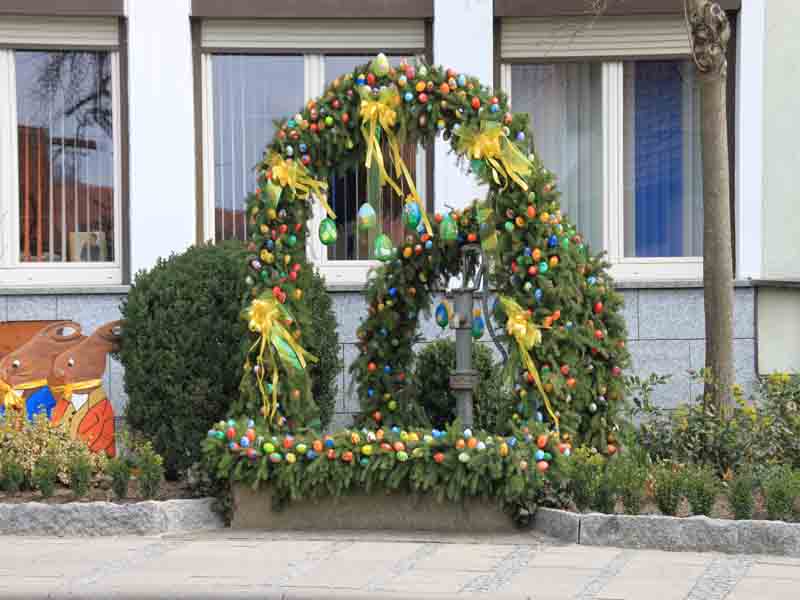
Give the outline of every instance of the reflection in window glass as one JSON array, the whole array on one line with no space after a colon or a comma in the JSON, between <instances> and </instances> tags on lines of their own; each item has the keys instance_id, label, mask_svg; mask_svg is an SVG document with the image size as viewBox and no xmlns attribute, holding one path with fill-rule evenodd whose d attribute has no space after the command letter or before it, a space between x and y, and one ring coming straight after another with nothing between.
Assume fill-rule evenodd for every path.
<instances>
[{"instance_id":1,"label":"reflection in window glass","mask_svg":"<svg viewBox=\"0 0 800 600\"><path fill-rule=\"evenodd\" d=\"M255 169L262 158L265 146L272 139L274 131L273 122L297 112L304 102L304 61L302 56L214 55L212 59L214 137L215 239L245 239L247 235L247 221L245 211L248 198L255 190L257 180Z\"/></svg>"},{"instance_id":2,"label":"reflection in window glass","mask_svg":"<svg viewBox=\"0 0 800 600\"><path fill-rule=\"evenodd\" d=\"M405 237L402 215L403 201L390 186L379 187L376 173L368 173L362 166L345 173L335 173L331 178L331 205L337 216L338 241L327 248L328 260L365 260L373 258L373 246L375 238L381 233L385 233L397 244L402 243ZM325 56L324 61L325 81L331 81L335 78L352 72L357 66L368 63L373 57L367 56ZM357 229L357 213L361 205L366 202L372 204L377 216L377 225L372 231L362 232ZM419 180L417 176L417 145L407 144L401 147L402 157L417 185L419 194L424 194L425 190L419 188ZM398 66L402 58L398 56L392 56L388 59L393 66ZM404 181L398 180L405 197L409 192ZM383 153L387 160L389 156L388 147L384 144ZM393 168L387 163L387 167L393 174Z\"/></svg>"},{"instance_id":3,"label":"reflection in window glass","mask_svg":"<svg viewBox=\"0 0 800 600\"><path fill-rule=\"evenodd\" d=\"M701 152L699 95L694 85L692 65L687 61L640 61L624 63L624 75L625 219L625 257L669 257L702 256L702 159Z\"/></svg>"},{"instance_id":4,"label":"reflection in window glass","mask_svg":"<svg viewBox=\"0 0 800 600\"><path fill-rule=\"evenodd\" d=\"M114 152L113 143L111 55L107 52L73 52L17 51L15 55L19 165L20 260L26 262L114 262Z\"/></svg>"},{"instance_id":5,"label":"reflection in window glass","mask_svg":"<svg viewBox=\"0 0 800 600\"><path fill-rule=\"evenodd\" d=\"M511 89L514 111L529 113L535 151L546 167L556 175L559 189L562 193L561 202L562 209L576 225L591 247L598 251L602 249L603 187L602 164L602 72L600 63L559 63L549 64L511 65Z\"/></svg>"}]
</instances>

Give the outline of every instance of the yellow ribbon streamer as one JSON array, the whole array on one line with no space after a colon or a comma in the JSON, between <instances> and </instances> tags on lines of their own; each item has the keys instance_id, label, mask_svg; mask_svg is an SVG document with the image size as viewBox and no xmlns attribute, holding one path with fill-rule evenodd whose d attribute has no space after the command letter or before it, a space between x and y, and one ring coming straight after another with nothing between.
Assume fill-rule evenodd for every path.
<instances>
[{"instance_id":1,"label":"yellow ribbon streamer","mask_svg":"<svg viewBox=\"0 0 800 600\"><path fill-rule=\"evenodd\" d=\"M268 168L271 172L271 179L282 187L290 187L297 198L303 200L312 195L317 198L330 218L335 220L336 216L327 201L327 183L314 178L303 164L293 160L287 162L279 153L272 152L267 162Z\"/></svg>"},{"instance_id":2,"label":"yellow ribbon streamer","mask_svg":"<svg viewBox=\"0 0 800 600\"><path fill-rule=\"evenodd\" d=\"M277 412L277 395L279 379L278 361L288 370L302 370L306 368L306 359L316 363L318 359L302 348L286 328L282 322L293 319L285 307L273 298L255 299L247 310L250 331L260 334L259 340L250 348L251 352L258 348L257 363L259 367L257 378L258 384L264 403L265 418L272 420ZM268 402L268 396L263 383L265 366L264 355L268 349L272 366L272 385L271 406Z\"/></svg>"},{"instance_id":3,"label":"yellow ribbon streamer","mask_svg":"<svg viewBox=\"0 0 800 600\"><path fill-rule=\"evenodd\" d=\"M381 185L388 183L399 196L403 197L402 189L389 175L386 170L380 142L380 129L386 133L396 175L402 175L409 189L409 193L406 198L406 202L413 202L418 205L424 225L428 234L432 235L432 228L423 203L410 172L401 155L399 142L394 131L397 121L397 113L394 107L400 103L400 97L396 88L385 88L377 99L371 99L367 91L363 93L360 107L361 131L367 145L365 165L368 169L372 165L373 156L379 169Z\"/></svg>"},{"instance_id":4,"label":"yellow ribbon streamer","mask_svg":"<svg viewBox=\"0 0 800 600\"><path fill-rule=\"evenodd\" d=\"M485 160L492 169L493 178L496 183L504 188L508 186L508 179L513 180L521 189L528 191L528 186L523 177L530 174L532 165L515 144L510 141L503 131L499 123L483 121L479 131L465 126L460 128L457 134L460 138L458 148L460 152L467 154L470 159L479 160Z\"/></svg>"},{"instance_id":5,"label":"yellow ribbon streamer","mask_svg":"<svg viewBox=\"0 0 800 600\"><path fill-rule=\"evenodd\" d=\"M529 350L541 343L542 339L541 328L532 322L530 314L512 299L500 295L499 299L508 318L506 327L509 334L516 340L523 365L532 376L543 399L547 412L553 421L557 432L559 431L559 420L552 407L542 384L541 378Z\"/></svg>"},{"instance_id":6,"label":"yellow ribbon streamer","mask_svg":"<svg viewBox=\"0 0 800 600\"><path fill-rule=\"evenodd\" d=\"M40 388L47 385L47 379L39 379L19 384L13 386L1 379L0 380L0 403L8 409L15 410L22 409L24 405L21 396L18 396L15 392L27 391Z\"/></svg>"},{"instance_id":7,"label":"yellow ribbon streamer","mask_svg":"<svg viewBox=\"0 0 800 600\"><path fill-rule=\"evenodd\" d=\"M73 393L83 391L101 386L103 381L100 379L92 379L90 380L85 380L51 387L51 391L55 394L58 393L62 393L63 399L68 402L71 401Z\"/></svg>"}]
</instances>

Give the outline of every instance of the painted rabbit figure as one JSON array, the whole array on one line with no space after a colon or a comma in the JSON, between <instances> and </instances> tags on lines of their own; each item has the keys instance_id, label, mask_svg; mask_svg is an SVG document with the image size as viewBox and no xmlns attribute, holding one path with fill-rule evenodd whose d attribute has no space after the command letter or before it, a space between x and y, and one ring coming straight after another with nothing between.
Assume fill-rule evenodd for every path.
<instances>
[{"instance_id":1,"label":"painted rabbit figure","mask_svg":"<svg viewBox=\"0 0 800 600\"><path fill-rule=\"evenodd\" d=\"M48 378L53 362L58 355L73 348L87 338L81 334L81 325L72 321L60 321L47 326L33 336L29 341L0 360L0 413L4 413L9 408L25 408L28 418L32 420L36 413L45 413L49 418L56 403L48 384Z\"/></svg>"},{"instance_id":2,"label":"painted rabbit figure","mask_svg":"<svg viewBox=\"0 0 800 600\"><path fill-rule=\"evenodd\" d=\"M102 386L102 377L105 371L108 353L117 350L121 334L121 321L115 321L102 326L79 344L60 354L53 362L49 377L50 386L57 403L52 413L53 424L64 424L73 437L84 440L93 452L105 451L110 458L116 455L114 432L115 433L113 408Z\"/></svg>"}]
</instances>

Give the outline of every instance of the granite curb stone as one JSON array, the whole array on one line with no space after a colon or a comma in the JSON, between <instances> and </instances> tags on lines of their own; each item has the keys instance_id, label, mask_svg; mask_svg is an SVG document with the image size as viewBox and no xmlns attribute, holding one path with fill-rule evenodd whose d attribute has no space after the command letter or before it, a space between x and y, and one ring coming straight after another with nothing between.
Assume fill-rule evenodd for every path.
<instances>
[{"instance_id":1,"label":"granite curb stone","mask_svg":"<svg viewBox=\"0 0 800 600\"><path fill-rule=\"evenodd\" d=\"M213 498L181 499L162 501L146 501L127 504L118 504L107 502L74 502L62 504L46 504L35 502L16 504L0 504L0 535L65 536L87 536L150 535L204 529L215 529L223 526L222 518L212 509Z\"/></svg>"},{"instance_id":2,"label":"granite curb stone","mask_svg":"<svg viewBox=\"0 0 800 600\"><path fill-rule=\"evenodd\" d=\"M609 515L597 513L579 514L561 510L541 508L537 512L533 527L535 531L566 542L590 546L607 546L627 548L701 552L718 552L732 554L768 554L800 558L800 524L761 520L724 520L698 516L683 518L654 515Z\"/></svg>"}]
</instances>

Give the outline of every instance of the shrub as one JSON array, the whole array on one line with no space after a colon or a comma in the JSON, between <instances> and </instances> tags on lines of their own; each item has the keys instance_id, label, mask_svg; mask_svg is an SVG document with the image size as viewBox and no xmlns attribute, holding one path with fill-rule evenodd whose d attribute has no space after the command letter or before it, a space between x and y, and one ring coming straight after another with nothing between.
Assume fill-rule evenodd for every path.
<instances>
[{"instance_id":1,"label":"shrub","mask_svg":"<svg viewBox=\"0 0 800 600\"><path fill-rule=\"evenodd\" d=\"M455 342L450 339L441 339L428 344L416 355L414 377L420 404L433 426L442 429L456 418L456 398L450 388L450 376L456 367ZM508 400L511 394L503 393L499 370L493 360L491 350L481 343L472 343L473 368L478 372L479 382L473 397L474 417L476 428L499 432L504 431L511 416L511 412Z\"/></svg>"},{"instance_id":2,"label":"shrub","mask_svg":"<svg viewBox=\"0 0 800 600\"><path fill-rule=\"evenodd\" d=\"M736 475L729 485L727 494L729 503L734 515L734 519L751 519L754 511L754 501L755 479L752 473L748 470L743 470Z\"/></svg>"},{"instance_id":3,"label":"shrub","mask_svg":"<svg viewBox=\"0 0 800 600\"><path fill-rule=\"evenodd\" d=\"M76 498L80 498L86 496L89 490L92 476L92 466L87 452L76 453L71 457L69 466L70 478L70 486Z\"/></svg>"},{"instance_id":4,"label":"shrub","mask_svg":"<svg viewBox=\"0 0 800 600\"><path fill-rule=\"evenodd\" d=\"M2 486L3 490L10 494L15 494L19 492L25 481L25 472L22 466L10 457L6 457L3 462L2 467Z\"/></svg>"},{"instance_id":5,"label":"shrub","mask_svg":"<svg viewBox=\"0 0 800 600\"><path fill-rule=\"evenodd\" d=\"M686 496L693 514L709 516L717 496L720 490L720 482L716 474L708 466L691 466L684 469L684 488Z\"/></svg>"},{"instance_id":6,"label":"shrub","mask_svg":"<svg viewBox=\"0 0 800 600\"><path fill-rule=\"evenodd\" d=\"M35 465L45 455L56 464L58 481L65 485L70 485L70 462L75 453L86 453L93 472L101 471L106 460L105 453L89 453L87 445L83 441L74 439L64 427L53 427L45 415L41 414L35 417L33 422L25 420L19 430L7 421L0 422L0 456L4 457L4 466L11 463L21 467L24 481L31 481Z\"/></svg>"},{"instance_id":7,"label":"shrub","mask_svg":"<svg viewBox=\"0 0 800 600\"><path fill-rule=\"evenodd\" d=\"M676 515L683 491L682 489L683 479L682 475L675 465L667 463L661 463L654 470L654 489L655 499L658 507L661 512L666 515L672 516Z\"/></svg>"},{"instance_id":8,"label":"shrub","mask_svg":"<svg viewBox=\"0 0 800 600\"><path fill-rule=\"evenodd\" d=\"M776 451L773 461L791 465L794 469L800 469L800 377L783 373L777 373L761 379L757 389L760 407L762 411L770 421L768 434L763 442Z\"/></svg>"},{"instance_id":9,"label":"shrub","mask_svg":"<svg viewBox=\"0 0 800 600\"><path fill-rule=\"evenodd\" d=\"M601 469L598 481L597 489L591 507L595 511L605 514L614 514L618 492L615 481L607 465Z\"/></svg>"},{"instance_id":10,"label":"shrub","mask_svg":"<svg viewBox=\"0 0 800 600\"><path fill-rule=\"evenodd\" d=\"M32 472L32 482L35 488L39 490L41 494L44 498L48 498L52 496L54 492L57 479L59 466L55 460L48 456L42 456L37 462Z\"/></svg>"},{"instance_id":11,"label":"shrub","mask_svg":"<svg viewBox=\"0 0 800 600\"><path fill-rule=\"evenodd\" d=\"M125 368L125 384L129 399L126 411L128 424L152 440L155 450L163 456L167 477L172 478L200 459L200 445L209 425L228 413L256 415L262 400L250 396L240 401L240 386L245 349L246 323L239 317L249 290L246 280L246 249L239 241L220 244L196 246L181 254L162 259L149 271L139 273L121 309L125 320L120 358ZM320 359L320 364L310 366L313 394L320 408L323 427L332 414L336 395L335 379L339 370L338 339L330 298L325 291L324 281L318 274L307 274L305 313L294 317L305 324L303 343L305 348Z\"/></svg>"},{"instance_id":12,"label":"shrub","mask_svg":"<svg viewBox=\"0 0 800 600\"><path fill-rule=\"evenodd\" d=\"M602 482L605 460L603 456L585 447L577 449L573 454L571 459L563 462L567 491L578 510L583 512L590 508L597 506L597 496Z\"/></svg>"},{"instance_id":13,"label":"shrub","mask_svg":"<svg viewBox=\"0 0 800 600\"><path fill-rule=\"evenodd\" d=\"M762 485L765 498L765 506L769 519L787 521L791 520L794 514L794 505L800 492L800 474L796 473L787 465L772 467L765 475Z\"/></svg>"},{"instance_id":14,"label":"shrub","mask_svg":"<svg viewBox=\"0 0 800 600\"><path fill-rule=\"evenodd\" d=\"M645 491L648 474L647 468L632 456L628 454L624 454L609 462L609 476L617 493L622 500L626 514L637 515L641 512L641 506Z\"/></svg>"},{"instance_id":15,"label":"shrub","mask_svg":"<svg viewBox=\"0 0 800 600\"><path fill-rule=\"evenodd\" d=\"M154 451L151 443L147 442L137 450L136 464L139 470L138 478L140 494L144 499L152 499L157 495L161 481L163 477L163 459Z\"/></svg>"},{"instance_id":16,"label":"shrub","mask_svg":"<svg viewBox=\"0 0 800 600\"><path fill-rule=\"evenodd\" d=\"M111 477L112 481L111 485L113 493L118 500L122 500L128 497L128 486L131 476L131 467L127 460L120 457L109 460L106 466L106 474Z\"/></svg>"}]
</instances>

